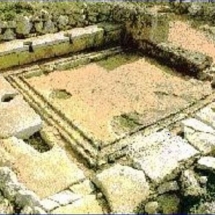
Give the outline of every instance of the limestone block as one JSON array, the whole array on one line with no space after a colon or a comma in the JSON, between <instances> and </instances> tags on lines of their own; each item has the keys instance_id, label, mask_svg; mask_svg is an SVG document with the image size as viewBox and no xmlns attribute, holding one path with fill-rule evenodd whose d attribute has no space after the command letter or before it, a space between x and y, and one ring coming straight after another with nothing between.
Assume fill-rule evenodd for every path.
<instances>
[{"instance_id":1,"label":"limestone block","mask_svg":"<svg viewBox=\"0 0 215 215\"><path fill-rule=\"evenodd\" d=\"M192 118L182 121L184 133L185 140L186 139L196 148L200 151L205 154L211 153L211 152L215 151L215 130L211 127L196 119Z\"/></svg>"},{"instance_id":2,"label":"limestone block","mask_svg":"<svg viewBox=\"0 0 215 215\"><path fill-rule=\"evenodd\" d=\"M166 193L172 191L176 191L180 189L178 184L177 181L169 181L171 182L166 182L160 185L157 190L158 190L158 193L161 194Z\"/></svg>"},{"instance_id":3,"label":"limestone block","mask_svg":"<svg viewBox=\"0 0 215 215\"><path fill-rule=\"evenodd\" d=\"M18 91L13 88L6 80L3 76L0 76L0 102L2 102L9 97L13 97L17 95L18 93Z\"/></svg>"},{"instance_id":4,"label":"limestone block","mask_svg":"<svg viewBox=\"0 0 215 215\"><path fill-rule=\"evenodd\" d=\"M47 211L49 211L53 210L58 207L59 207L59 204L56 202L50 199L43 199L41 202L41 206Z\"/></svg>"},{"instance_id":5,"label":"limestone block","mask_svg":"<svg viewBox=\"0 0 215 215\"><path fill-rule=\"evenodd\" d=\"M19 207L29 206L31 207L38 206L40 207L41 205L40 200L36 194L29 190L19 190L16 195L15 201L18 206L19 204Z\"/></svg>"},{"instance_id":6,"label":"limestone block","mask_svg":"<svg viewBox=\"0 0 215 215\"><path fill-rule=\"evenodd\" d=\"M202 109L198 112L196 114L196 118L202 121L210 126L213 126L211 127L215 128L215 112L213 110L212 106L210 105Z\"/></svg>"},{"instance_id":7,"label":"limestone block","mask_svg":"<svg viewBox=\"0 0 215 215\"><path fill-rule=\"evenodd\" d=\"M17 17L16 24L17 22L16 27L16 32L21 35L27 35L29 34L31 29L33 25L30 21L29 17L20 15L20 16Z\"/></svg>"},{"instance_id":8,"label":"limestone block","mask_svg":"<svg viewBox=\"0 0 215 215\"><path fill-rule=\"evenodd\" d=\"M174 136L169 133L167 129L162 131L153 133L146 137L140 136L138 141L135 141L131 146L129 151L127 152L135 167L144 171L151 180L156 183L160 183L166 179L173 179L181 170L184 166L182 163L190 165L193 161L193 159L198 153L198 151L194 149L191 145L189 145L187 141L178 136Z\"/></svg>"},{"instance_id":9,"label":"limestone block","mask_svg":"<svg viewBox=\"0 0 215 215\"><path fill-rule=\"evenodd\" d=\"M14 40L16 37L15 32L11 29L10 28L6 29L6 30L2 36L2 38L5 42L6 41Z\"/></svg>"},{"instance_id":10,"label":"limestone block","mask_svg":"<svg viewBox=\"0 0 215 215\"><path fill-rule=\"evenodd\" d=\"M76 200L73 204L65 205L67 206L62 206L54 210L53 210L51 214L103 214L103 212L102 207L101 207L96 199L95 195L89 195L85 197L77 201Z\"/></svg>"},{"instance_id":11,"label":"limestone block","mask_svg":"<svg viewBox=\"0 0 215 215\"><path fill-rule=\"evenodd\" d=\"M117 164L117 165L105 170L99 174L96 175L95 182L96 184L102 191L110 205L111 209L114 213L118 212L123 213L133 213L135 208L142 201L146 200L150 193L149 186L148 182L147 182L144 174L142 171L136 170L130 167Z\"/></svg>"},{"instance_id":12,"label":"limestone block","mask_svg":"<svg viewBox=\"0 0 215 215\"><path fill-rule=\"evenodd\" d=\"M0 138L6 138L14 136L18 138L25 139L29 138L31 135L38 131L42 128L42 120L40 116L30 107L28 103L24 101L23 97L20 95L16 95L12 100L8 102L1 102L0 105L0 122L1 120L0 129Z\"/></svg>"},{"instance_id":13,"label":"limestone block","mask_svg":"<svg viewBox=\"0 0 215 215\"><path fill-rule=\"evenodd\" d=\"M215 172L215 159L214 157L206 156L208 157L203 157L198 160L197 166L199 169L213 171L211 172Z\"/></svg>"},{"instance_id":14,"label":"limestone block","mask_svg":"<svg viewBox=\"0 0 215 215\"><path fill-rule=\"evenodd\" d=\"M197 197L202 196L205 192L205 191L200 185L196 177L195 173L191 170L186 170L182 173L181 178L182 189L184 196L193 196Z\"/></svg>"}]
</instances>

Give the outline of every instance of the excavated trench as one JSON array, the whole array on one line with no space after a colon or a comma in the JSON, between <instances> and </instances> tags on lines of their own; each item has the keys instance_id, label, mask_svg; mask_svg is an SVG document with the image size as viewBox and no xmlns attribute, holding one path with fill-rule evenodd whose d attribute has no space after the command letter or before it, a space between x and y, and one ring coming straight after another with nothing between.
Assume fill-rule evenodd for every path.
<instances>
[{"instance_id":1,"label":"excavated trench","mask_svg":"<svg viewBox=\"0 0 215 215\"><path fill-rule=\"evenodd\" d=\"M40 203L33 205L42 208L45 212L57 214L62 213L88 212L93 213L127 212L144 213L175 213L198 212L205 209L197 208L205 202L212 202L214 190L213 180L214 175L206 164L198 164L206 155L213 158L214 152L214 143L208 142L205 148L197 143L191 134L200 132L213 134L214 123L208 118L213 118L214 92L211 86L213 56L215 47L212 41L205 41L203 33L190 28L187 23L176 22L171 25L167 43L133 37L133 41L121 44L125 30L121 25L114 25L110 30L95 26L80 29L74 29L66 35L60 32L55 34L51 37L32 38L22 44L18 41L12 49L3 50L0 57L2 63L2 75L13 90L17 91L42 120L42 125L26 137L26 130L20 133L15 131L10 135L0 136L2 156L1 164L8 158L8 166L17 174L17 179L40 198ZM0 86L1 109L6 112L6 108L17 109L12 96L2 97L1 92L5 93L5 88ZM192 38L187 41L188 36L181 39L174 34L179 27ZM11 202L15 204L18 213L22 213L26 205L23 205L13 197ZM184 121L191 119L200 121L193 123ZM197 44L192 44L192 40L199 40ZM2 187L2 194L9 198L5 192ZM203 178L207 178L209 182L204 182ZM23 118L28 117L23 111ZM129 48L127 44L136 45Z\"/></svg>"}]
</instances>

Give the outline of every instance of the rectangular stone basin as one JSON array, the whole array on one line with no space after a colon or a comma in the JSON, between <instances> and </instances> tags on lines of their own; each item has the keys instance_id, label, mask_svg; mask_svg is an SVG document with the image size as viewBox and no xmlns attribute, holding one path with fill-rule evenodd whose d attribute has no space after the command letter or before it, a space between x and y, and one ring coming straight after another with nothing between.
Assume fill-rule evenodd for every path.
<instances>
[{"instance_id":1,"label":"rectangular stone basin","mask_svg":"<svg viewBox=\"0 0 215 215\"><path fill-rule=\"evenodd\" d=\"M162 119L178 112L186 108L202 98L213 93L209 82L203 82L192 79L186 79L178 75L171 70L157 64L141 56L131 57L134 59L129 62L127 54L123 54L120 56L115 56L101 62L93 63L77 68L64 71L55 71L47 75L43 75L36 77L31 77L25 80L38 94L43 96L47 102L55 108L62 116L62 118L68 121L82 134L88 138L96 151L105 150L109 147L113 148L114 142L117 146L117 140L128 135L138 129L143 128L157 122ZM110 66L118 63L122 57L122 65ZM87 146L80 141L84 148Z\"/></svg>"}]
</instances>

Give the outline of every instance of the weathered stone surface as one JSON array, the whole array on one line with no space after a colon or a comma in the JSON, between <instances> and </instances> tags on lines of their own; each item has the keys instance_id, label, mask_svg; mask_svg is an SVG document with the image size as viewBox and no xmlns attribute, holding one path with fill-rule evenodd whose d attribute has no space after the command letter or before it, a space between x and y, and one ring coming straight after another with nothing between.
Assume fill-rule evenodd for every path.
<instances>
[{"instance_id":1,"label":"weathered stone surface","mask_svg":"<svg viewBox=\"0 0 215 215\"><path fill-rule=\"evenodd\" d=\"M0 76L0 103L2 102L9 97L13 97L17 95L18 93L18 91L13 88L4 78L3 76Z\"/></svg>"},{"instance_id":2,"label":"weathered stone surface","mask_svg":"<svg viewBox=\"0 0 215 215\"><path fill-rule=\"evenodd\" d=\"M162 130L164 131L153 133L146 137L139 135L139 139L136 139L134 143L131 146L129 151L127 152L128 156L132 161L134 166L138 168L143 170L147 175L149 177L156 183L161 183L165 179L173 179L176 175L184 166L182 163L188 163L188 164L192 163L194 156L198 154L198 151L196 150L184 140L180 137L171 135L167 130Z\"/></svg>"},{"instance_id":3,"label":"weathered stone surface","mask_svg":"<svg viewBox=\"0 0 215 215\"><path fill-rule=\"evenodd\" d=\"M53 22L51 21L53 20L48 20L44 22L44 30L43 28L44 32L45 33L52 33L57 32L57 30Z\"/></svg>"},{"instance_id":4,"label":"weathered stone surface","mask_svg":"<svg viewBox=\"0 0 215 215\"><path fill-rule=\"evenodd\" d=\"M182 125L183 123L184 127L188 127L193 129L193 130L206 133L210 133L215 134L215 130L211 127L204 123L194 118L190 118L188 119L187 119L183 121L182 120Z\"/></svg>"},{"instance_id":5,"label":"weathered stone surface","mask_svg":"<svg viewBox=\"0 0 215 215\"><path fill-rule=\"evenodd\" d=\"M70 204L71 203L81 198L82 196L78 194L76 194L68 190L66 190L49 197L49 200L50 198L53 202L54 201L63 206L64 205Z\"/></svg>"},{"instance_id":6,"label":"weathered stone surface","mask_svg":"<svg viewBox=\"0 0 215 215\"><path fill-rule=\"evenodd\" d=\"M16 95L12 100L8 102L1 102L0 105L0 122L1 120L0 129L0 138L7 138L13 136L20 138L26 139L36 132L40 130L42 126L42 121L40 117L29 105L20 95Z\"/></svg>"},{"instance_id":7,"label":"weathered stone surface","mask_svg":"<svg viewBox=\"0 0 215 215\"><path fill-rule=\"evenodd\" d=\"M213 106L214 105L210 105L202 109L198 112L196 114L196 118L200 119L202 121L210 126L213 126L211 127L215 128L215 113L212 108Z\"/></svg>"},{"instance_id":8,"label":"weathered stone surface","mask_svg":"<svg viewBox=\"0 0 215 215\"><path fill-rule=\"evenodd\" d=\"M49 211L53 210L61 205L58 204L58 203L50 199L43 199L41 202L41 206L47 211Z\"/></svg>"},{"instance_id":9,"label":"weathered stone surface","mask_svg":"<svg viewBox=\"0 0 215 215\"><path fill-rule=\"evenodd\" d=\"M185 50L184 48L173 45L175 44L169 43L170 42L155 44L144 40L139 42L140 49L149 56L154 57L160 61L164 62L168 65L174 68L178 71L182 73L188 73L188 71L191 76L198 78L205 73L202 72L207 68L209 68L212 63L212 58L200 52L196 52L188 50Z\"/></svg>"},{"instance_id":10,"label":"weathered stone surface","mask_svg":"<svg viewBox=\"0 0 215 215\"><path fill-rule=\"evenodd\" d=\"M139 203L147 198L149 194L149 185L145 178L145 176L143 172L132 168L127 166L122 166L118 164L110 168L97 175L95 181L96 185L102 190L108 201L113 212L130 213L134 212L135 207L138 206Z\"/></svg>"},{"instance_id":11,"label":"weathered stone surface","mask_svg":"<svg viewBox=\"0 0 215 215\"><path fill-rule=\"evenodd\" d=\"M16 36L15 35L15 34L13 30L8 28L7 30L6 28L6 30L2 36L2 39L6 41L14 40Z\"/></svg>"},{"instance_id":12,"label":"weathered stone surface","mask_svg":"<svg viewBox=\"0 0 215 215\"><path fill-rule=\"evenodd\" d=\"M62 30L63 28L64 30L66 26L69 22L69 20L68 16L64 15L60 15L58 19L58 27Z\"/></svg>"},{"instance_id":13,"label":"weathered stone surface","mask_svg":"<svg viewBox=\"0 0 215 215\"><path fill-rule=\"evenodd\" d=\"M99 204L94 195L89 195L85 197L84 198L77 201L72 204L66 205L67 206L62 206L52 211L52 214L103 214L103 212L102 208Z\"/></svg>"},{"instance_id":14,"label":"weathered stone surface","mask_svg":"<svg viewBox=\"0 0 215 215\"><path fill-rule=\"evenodd\" d=\"M154 201L152 202L148 202L145 206L145 212L149 214L158 214L159 205L158 202Z\"/></svg>"},{"instance_id":15,"label":"weathered stone surface","mask_svg":"<svg viewBox=\"0 0 215 215\"><path fill-rule=\"evenodd\" d=\"M215 214L215 203L213 200L212 202L208 202L200 203L200 204L196 210L195 211L196 214Z\"/></svg>"},{"instance_id":16,"label":"weathered stone surface","mask_svg":"<svg viewBox=\"0 0 215 215\"><path fill-rule=\"evenodd\" d=\"M32 207L34 208L27 206L26 206L21 210L20 214L47 214L46 211L45 212L42 208L38 207Z\"/></svg>"},{"instance_id":17,"label":"weathered stone surface","mask_svg":"<svg viewBox=\"0 0 215 215\"><path fill-rule=\"evenodd\" d=\"M198 160L197 167L200 169L207 170L215 172L215 158L213 157L212 157L206 156L208 157L203 157Z\"/></svg>"},{"instance_id":18,"label":"weathered stone surface","mask_svg":"<svg viewBox=\"0 0 215 215\"><path fill-rule=\"evenodd\" d=\"M2 148L2 152L0 160L5 158L5 154L10 157L11 163L11 167L15 172L17 174L17 178L29 189L35 192L40 198L44 198L54 194L61 191L65 189L71 185L85 179L85 176L82 170L69 160L65 152L59 147L55 146L49 151L45 153L40 153L20 139L14 137L4 140L0 140L0 148ZM46 186L51 185L53 186Z\"/></svg>"},{"instance_id":19,"label":"weathered stone surface","mask_svg":"<svg viewBox=\"0 0 215 215\"><path fill-rule=\"evenodd\" d=\"M29 190L19 190L16 195L15 201L17 205L19 205L21 207L28 206L33 207L37 206L41 206L40 200L36 195L36 194Z\"/></svg>"},{"instance_id":20,"label":"weathered stone surface","mask_svg":"<svg viewBox=\"0 0 215 215\"><path fill-rule=\"evenodd\" d=\"M215 130L211 127L196 119L192 118L189 119L182 122L184 131L184 137L195 147L202 152L202 153L207 154L214 151L215 149Z\"/></svg>"},{"instance_id":21,"label":"weathered stone surface","mask_svg":"<svg viewBox=\"0 0 215 215\"><path fill-rule=\"evenodd\" d=\"M14 214L14 209L12 205L7 199L3 199L3 201L0 201L0 214Z\"/></svg>"},{"instance_id":22,"label":"weathered stone surface","mask_svg":"<svg viewBox=\"0 0 215 215\"><path fill-rule=\"evenodd\" d=\"M21 35L27 35L29 34L32 27L32 23L30 21L29 17L25 16L18 16L16 22L16 32Z\"/></svg>"},{"instance_id":23,"label":"weathered stone surface","mask_svg":"<svg viewBox=\"0 0 215 215\"><path fill-rule=\"evenodd\" d=\"M167 192L171 191L175 191L179 190L179 187L177 181L169 181L171 182L166 182L160 185L157 190L159 194L167 193Z\"/></svg>"},{"instance_id":24,"label":"weathered stone surface","mask_svg":"<svg viewBox=\"0 0 215 215\"><path fill-rule=\"evenodd\" d=\"M164 214L178 214L179 212L180 205L180 201L179 197L175 194L166 194L159 196L156 200L159 204L159 208L161 213Z\"/></svg>"},{"instance_id":25,"label":"weathered stone surface","mask_svg":"<svg viewBox=\"0 0 215 215\"><path fill-rule=\"evenodd\" d=\"M0 76L0 122L1 120L0 127L0 138L5 138L13 136L15 136L19 138L27 138L42 128L42 121L39 115L29 106L27 102L25 102L22 96L17 94L19 93L18 92L10 86L10 85L4 78Z\"/></svg>"},{"instance_id":26,"label":"weathered stone surface","mask_svg":"<svg viewBox=\"0 0 215 215\"><path fill-rule=\"evenodd\" d=\"M196 177L195 173L191 170L185 170L182 174L181 178L181 182L183 194L185 196L192 196L197 197L202 196L205 192L205 191L200 185Z\"/></svg>"},{"instance_id":27,"label":"weathered stone surface","mask_svg":"<svg viewBox=\"0 0 215 215\"><path fill-rule=\"evenodd\" d=\"M95 189L95 187L91 181L89 180L85 180L84 182L77 184L74 185L69 188L75 193L82 195L88 195L92 193Z\"/></svg>"},{"instance_id":28,"label":"weathered stone surface","mask_svg":"<svg viewBox=\"0 0 215 215\"><path fill-rule=\"evenodd\" d=\"M12 201L15 201L15 198L18 191L24 189L24 188L19 182L18 184L17 178L15 174L10 168L6 167L1 167L0 170L0 179L1 177L0 185L0 189L6 198Z\"/></svg>"}]
</instances>

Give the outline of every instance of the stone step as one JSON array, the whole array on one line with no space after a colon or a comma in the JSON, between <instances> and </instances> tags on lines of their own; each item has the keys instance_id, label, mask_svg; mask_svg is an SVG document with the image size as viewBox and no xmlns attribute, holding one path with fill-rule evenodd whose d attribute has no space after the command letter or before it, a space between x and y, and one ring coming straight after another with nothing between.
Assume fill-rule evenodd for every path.
<instances>
[{"instance_id":1,"label":"stone step","mask_svg":"<svg viewBox=\"0 0 215 215\"><path fill-rule=\"evenodd\" d=\"M134 167L138 169L143 170L148 177L156 184L158 184L166 180L172 179L177 176L177 172L178 173L187 165L191 165L195 157L199 152L193 147L185 140L178 136L174 136L167 130L161 130L163 131L153 133L146 137L139 135L138 139L131 145L127 153L128 158L130 159Z\"/></svg>"}]
</instances>

